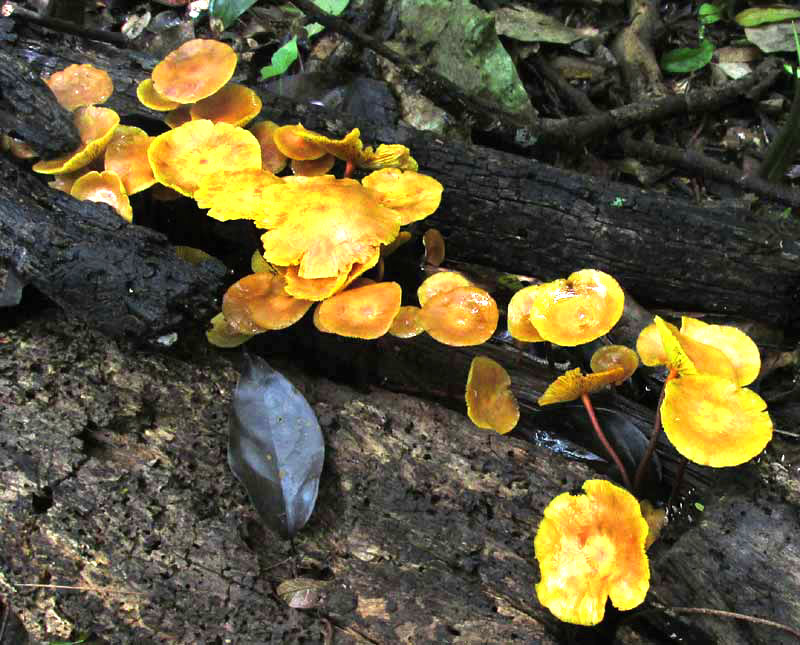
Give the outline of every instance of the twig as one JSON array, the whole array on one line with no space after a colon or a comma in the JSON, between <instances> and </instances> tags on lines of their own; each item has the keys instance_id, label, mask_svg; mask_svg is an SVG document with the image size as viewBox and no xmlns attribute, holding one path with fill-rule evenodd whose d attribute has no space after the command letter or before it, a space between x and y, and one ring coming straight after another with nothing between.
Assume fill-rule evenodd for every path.
<instances>
[{"instance_id":1,"label":"twig","mask_svg":"<svg viewBox=\"0 0 800 645\"><path fill-rule=\"evenodd\" d=\"M60 19L42 16L32 11L23 8L12 2L5 2L0 9L0 15L24 22L34 23L59 32L67 33L93 40L110 43L122 47L126 47L130 41L124 34L82 27L74 23Z\"/></svg>"},{"instance_id":2,"label":"twig","mask_svg":"<svg viewBox=\"0 0 800 645\"><path fill-rule=\"evenodd\" d=\"M99 593L110 593L123 594L142 595L146 592L129 591L125 591L112 588L103 587L99 588L86 586L60 585L50 584L16 583L16 587L42 588L53 589L75 590L77 591L89 591Z\"/></svg>"}]
</instances>

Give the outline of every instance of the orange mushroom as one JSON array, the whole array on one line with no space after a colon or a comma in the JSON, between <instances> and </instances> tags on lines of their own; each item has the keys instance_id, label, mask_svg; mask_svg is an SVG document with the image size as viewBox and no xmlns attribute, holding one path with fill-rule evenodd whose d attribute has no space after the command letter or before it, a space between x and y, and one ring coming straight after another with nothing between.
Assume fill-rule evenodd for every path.
<instances>
[{"instance_id":1,"label":"orange mushroom","mask_svg":"<svg viewBox=\"0 0 800 645\"><path fill-rule=\"evenodd\" d=\"M164 119L167 126L171 129L175 129L184 124L192 121L191 112L191 105L178 105L180 106L168 112Z\"/></svg>"},{"instance_id":2,"label":"orange mushroom","mask_svg":"<svg viewBox=\"0 0 800 645\"><path fill-rule=\"evenodd\" d=\"M276 146L274 140L274 134L279 126L272 121L264 120L251 125L250 130L259 142L262 152L262 168L276 174L282 171L287 166L287 158Z\"/></svg>"},{"instance_id":3,"label":"orange mushroom","mask_svg":"<svg viewBox=\"0 0 800 645\"><path fill-rule=\"evenodd\" d=\"M549 385L537 402L541 406L572 401L582 397L583 395L597 392L611 385L624 380L624 369L620 367L614 367L604 371L596 373L583 374L579 367L566 372Z\"/></svg>"},{"instance_id":4,"label":"orange mushroom","mask_svg":"<svg viewBox=\"0 0 800 645\"><path fill-rule=\"evenodd\" d=\"M80 107L103 103L113 94L113 81L108 73L89 64L73 64L61 71L53 73L44 81L55 95L60 105L70 112Z\"/></svg>"},{"instance_id":5,"label":"orange mushroom","mask_svg":"<svg viewBox=\"0 0 800 645\"><path fill-rule=\"evenodd\" d=\"M206 119L216 122L222 122L229 123L235 126L244 126L261 113L262 101L256 92L250 88L241 84L229 83L212 95L193 104L190 109L190 115L193 120Z\"/></svg>"},{"instance_id":6,"label":"orange mushroom","mask_svg":"<svg viewBox=\"0 0 800 645\"><path fill-rule=\"evenodd\" d=\"M574 346L589 342L609 332L619 320L622 314L624 303L624 295L619 285L612 276L597 270L585 269L573 273L566 279L561 279L540 285L536 292L530 312L531 322L542 338L558 345L567 346Z\"/></svg>"},{"instance_id":7,"label":"orange mushroom","mask_svg":"<svg viewBox=\"0 0 800 645\"><path fill-rule=\"evenodd\" d=\"M219 313L210 320L212 327L206 333L209 343L215 346L223 348L231 348L238 347L252 338L254 334L246 334L237 332L229 326L227 321L222 313Z\"/></svg>"},{"instance_id":8,"label":"orange mushroom","mask_svg":"<svg viewBox=\"0 0 800 645\"><path fill-rule=\"evenodd\" d=\"M70 194L77 199L109 204L126 222L132 222L133 216L131 205L121 179L116 173L109 171L100 172L90 171L76 180L71 187Z\"/></svg>"},{"instance_id":9,"label":"orange mushroom","mask_svg":"<svg viewBox=\"0 0 800 645\"><path fill-rule=\"evenodd\" d=\"M369 146L365 147L356 163L359 168L374 170L385 168L398 168L402 170L407 170L418 171L418 165L415 159L410 155L410 151L406 146L399 144L381 144L374 150Z\"/></svg>"},{"instance_id":10,"label":"orange mushroom","mask_svg":"<svg viewBox=\"0 0 800 645\"><path fill-rule=\"evenodd\" d=\"M172 188L184 195L191 197L204 179L223 171L261 169L261 149L255 137L247 130L225 123L213 123L208 120L198 120L189 122L156 137L148 147L148 156L154 175L159 182Z\"/></svg>"},{"instance_id":11,"label":"orange mushroom","mask_svg":"<svg viewBox=\"0 0 800 645\"><path fill-rule=\"evenodd\" d=\"M472 361L467 381L465 397L469 419L480 428L491 429L501 434L509 433L517 424L520 416L518 403L511 389L511 380L505 369L495 361L485 356L476 356Z\"/></svg>"},{"instance_id":12,"label":"orange mushroom","mask_svg":"<svg viewBox=\"0 0 800 645\"><path fill-rule=\"evenodd\" d=\"M387 333L400 308L402 294L400 284L393 282L382 282L355 288L342 292L320 303L314 313L314 325L321 331L361 339L375 339Z\"/></svg>"},{"instance_id":13,"label":"orange mushroom","mask_svg":"<svg viewBox=\"0 0 800 645\"><path fill-rule=\"evenodd\" d=\"M334 277L310 279L299 277L299 268L296 264L285 268L286 292L296 297L317 301L324 300L343 290L360 276L377 264L381 253L375 248L372 257L365 262L355 263L347 270Z\"/></svg>"},{"instance_id":14,"label":"orange mushroom","mask_svg":"<svg viewBox=\"0 0 800 645\"><path fill-rule=\"evenodd\" d=\"M542 580L535 585L539 601L560 620L574 624L589 626L601 623L608 597L616 608L623 611L633 609L643 602L649 588L650 570L644 546L649 530L637 500L631 493L607 481L590 480L583 483L584 495L559 494L546 507L534 541L535 555L539 563Z\"/></svg>"},{"instance_id":15,"label":"orange mushroom","mask_svg":"<svg viewBox=\"0 0 800 645\"><path fill-rule=\"evenodd\" d=\"M323 156L326 152L321 146L316 143L308 141L301 135L309 131L303 125L299 123L295 125L289 125L278 127L273 134L273 141L280 152L290 159L303 160L310 160L317 159Z\"/></svg>"},{"instance_id":16,"label":"orange mushroom","mask_svg":"<svg viewBox=\"0 0 800 645\"><path fill-rule=\"evenodd\" d=\"M462 274L458 272L450 271L439 271L427 277L418 288L417 293L419 304L423 306L432 298L437 295L454 289L460 287L472 286L471 281Z\"/></svg>"},{"instance_id":17,"label":"orange mushroom","mask_svg":"<svg viewBox=\"0 0 800 645\"><path fill-rule=\"evenodd\" d=\"M223 297L222 310L229 329L237 333L254 334L264 331L285 329L299 320L314 303L288 295L285 291L285 281L283 276L267 272L261 272L246 276L230 286Z\"/></svg>"},{"instance_id":18,"label":"orange mushroom","mask_svg":"<svg viewBox=\"0 0 800 645\"><path fill-rule=\"evenodd\" d=\"M168 99L157 92L154 86L152 79L148 78L140 82L137 87L136 93L139 100L144 106L156 111L169 111L177 108L182 104Z\"/></svg>"},{"instance_id":19,"label":"orange mushroom","mask_svg":"<svg viewBox=\"0 0 800 645\"><path fill-rule=\"evenodd\" d=\"M634 350L622 345L605 345L595 351L590 360L590 366L593 372L600 373L620 367L624 370L620 379L614 383L619 384L626 379L633 375L639 364L638 356Z\"/></svg>"},{"instance_id":20,"label":"orange mushroom","mask_svg":"<svg viewBox=\"0 0 800 645\"><path fill-rule=\"evenodd\" d=\"M229 45L218 41L203 39L194 39L183 44L169 54L153 68L152 77L155 90L160 96L180 104L194 103L212 95L222 88L232 78L237 62L237 55Z\"/></svg>"},{"instance_id":21,"label":"orange mushroom","mask_svg":"<svg viewBox=\"0 0 800 645\"><path fill-rule=\"evenodd\" d=\"M425 263L438 267L444 261L445 255L445 242L441 233L436 228L432 228L425 231L423 235L423 243L425 251Z\"/></svg>"},{"instance_id":22,"label":"orange mushroom","mask_svg":"<svg viewBox=\"0 0 800 645\"><path fill-rule=\"evenodd\" d=\"M453 346L465 346L478 345L487 341L495 331L498 322L499 314L497 305L493 298L484 290L474 286L464 286L440 293L427 300L419 314L420 321L426 332L439 342Z\"/></svg>"},{"instance_id":23,"label":"orange mushroom","mask_svg":"<svg viewBox=\"0 0 800 645\"><path fill-rule=\"evenodd\" d=\"M683 316L680 332L682 336L702 344L716 348L726 357L733 367L735 380L739 386L746 386L753 382L759 374L761 366L760 353L758 347L746 333L735 327L727 325L716 325L708 324L694 318ZM695 362L700 371L704 371L700 365Z\"/></svg>"},{"instance_id":24,"label":"orange mushroom","mask_svg":"<svg viewBox=\"0 0 800 645\"><path fill-rule=\"evenodd\" d=\"M265 201L265 189L276 184L282 184L283 180L268 171L252 167L248 169L228 171L224 170L204 177L193 195L199 208L209 208L208 216L221 221L236 219L254 219L267 212L270 204Z\"/></svg>"},{"instance_id":25,"label":"orange mushroom","mask_svg":"<svg viewBox=\"0 0 800 645\"><path fill-rule=\"evenodd\" d=\"M540 286L541 285L533 285L517 290L509 302L507 310L507 321L509 334L515 339L526 342L540 342L544 340L531 322L530 313L534 298Z\"/></svg>"},{"instance_id":26,"label":"orange mushroom","mask_svg":"<svg viewBox=\"0 0 800 645\"><path fill-rule=\"evenodd\" d=\"M402 226L423 219L434 212L440 204L443 187L439 182L431 177L412 171L405 171L395 168L386 168L374 172L363 178L362 184L366 187L376 191L381 194L381 204L399 213Z\"/></svg>"},{"instance_id":27,"label":"orange mushroom","mask_svg":"<svg viewBox=\"0 0 800 645\"><path fill-rule=\"evenodd\" d=\"M142 129L131 126L120 125L116 129L105 150L104 164L105 170L112 171L119 175L122 180L128 195L133 195L150 187L156 183L147 154L149 146L153 139Z\"/></svg>"},{"instance_id":28,"label":"orange mushroom","mask_svg":"<svg viewBox=\"0 0 800 645\"><path fill-rule=\"evenodd\" d=\"M422 333L424 330L419 319L420 308L415 306L401 306L399 311L393 322L389 330L390 335L403 339L415 337Z\"/></svg>"},{"instance_id":29,"label":"orange mushroom","mask_svg":"<svg viewBox=\"0 0 800 645\"><path fill-rule=\"evenodd\" d=\"M333 167L336 160L334 156L327 153L320 158L312 160L291 160L291 170L295 175L306 176L319 176L327 174Z\"/></svg>"}]
</instances>

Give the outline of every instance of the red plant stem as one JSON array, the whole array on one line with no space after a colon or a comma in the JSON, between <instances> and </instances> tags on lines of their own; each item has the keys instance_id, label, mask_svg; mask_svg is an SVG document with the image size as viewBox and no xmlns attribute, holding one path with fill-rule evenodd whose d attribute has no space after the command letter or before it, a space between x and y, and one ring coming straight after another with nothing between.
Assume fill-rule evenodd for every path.
<instances>
[{"instance_id":1,"label":"red plant stem","mask_svg":"<svg viewBox=\"0 0 800 645\"><path fill-rule=\"evenodd\" d=\"M626 488L630 491L632 490L631 482L624 465L618 455L609 442L599 424L589 397L588 393L582 393L581 399L586 409L593 427L599 439L619 470Z\"/></svg>"},{"instance_id":2,"label":"red plant stem","mask_svg":"<svg viewBox=\"0 0 800 645\"><path fill-rule=\"evenodd\" d=\"M688 464L688 459L684 457L680 463L670 495L667 503L666 508L669 511L675 503L680 492L680 489L682 484L685 471Z\"/></svg>"},{"instance_id":3,"label":"red plant stem","mask_svg":"<svg viewBox=\"0 0 800 645\"><path fill-rule=\"evenodd\" d=\"M345 178L349 178L352 174L355 169L355 166L353 162L347 159L345 168L344 175Z\"/></svg>"},{"instance_id":4,"label":"red plant stem","mask_svg":"<svg viewBox=\"0 0 800 645\"><path fill-rule=\"evenodd\" d=\"M661 420L661 413L660 409L664 400L667 383L674 379L677 375L677 370L671 368L662 388L654 417L654 421L647 449L638 466L635 475L632 493L638 494L640 485L656 447L658 438L662 429Z\"/></svg>"}]
</instances>

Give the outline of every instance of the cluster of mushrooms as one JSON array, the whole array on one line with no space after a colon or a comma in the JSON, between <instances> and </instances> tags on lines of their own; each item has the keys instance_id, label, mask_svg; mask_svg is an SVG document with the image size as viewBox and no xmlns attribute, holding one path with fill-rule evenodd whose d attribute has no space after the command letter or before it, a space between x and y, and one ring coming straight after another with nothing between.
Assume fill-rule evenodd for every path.
<instances>
[{"instance_id":1,"label":"cluster of mushrooms","mask_svg":"<svg viewBox=\"0 0 800 645\"><path fill-rule=\"evenodd\" d=\"M417 290L419 306L403 306L399 283L374 281L362 275L370 269L380 270L384 257L410 236L401 227L424 219L438 208L443 190L439 182L421 173L405 145L363 146L357 129L335 140L295 124L282 126L266 121L251 123L261 112L261 99L249 88L231 82L238 58L227 44L197 38L172 51L137 88L138 98L149 108L166 112L168 131L154 138L139 128L121 125L117 113L97 105L109 99L114 89L108 74L89 65L73 65L46 80L63 107L72 112L83 145L69 155L35 164L34 171L53 175L53 186L76 197L109 203L126 221L133 221L128 196L152 187L163 195L185 195L217 220L249 219L262 231L262 249L252 257L252 272L229 287L207 338L218 347L235 347L258 334L292 326L314 305L313 322L319 331L373 340L387 333L405 339L424 333L451 346L481 345L494 335L500 314L492 295L458 272L438 271L425 280ZM596 432L619 469L625 488L604 480L585 481L582 495L560 494L546 508L534 544L542 575L536 589L539 601L563 621L591 626L602 621L607 598L621 611L643 603L649 584L647 549L664 517L635 496L650 451L632 481L599 426L588 395L628 379L640 363L669 369L659 415L670 443L688 460L714 467L739 465L761 453L773 434L765 402L748 387L761 371L757 345L739 329L684 317L680 329L658 317L640 333L636 349L606 345L592 357L589 375L576 368L555 379L539 399L540 406L582 399ZM569 347L589 343L608 333L622 317L625 295L613 276L586 268L566 278L517 290L507 308L508 332L521 343L546 342ZM472 361L466 388L467 414L476 425L505 434L516 426L520 413L506 369L483 355ZM434 265L443 259L443 241L435 231L427 231L424 242ZM338 159L346 162L343 179L328 174ZM357 169L373 171L358 181L349 177ZM292 175L279 176L289 165Z\"/></svg>"}]
</instances>

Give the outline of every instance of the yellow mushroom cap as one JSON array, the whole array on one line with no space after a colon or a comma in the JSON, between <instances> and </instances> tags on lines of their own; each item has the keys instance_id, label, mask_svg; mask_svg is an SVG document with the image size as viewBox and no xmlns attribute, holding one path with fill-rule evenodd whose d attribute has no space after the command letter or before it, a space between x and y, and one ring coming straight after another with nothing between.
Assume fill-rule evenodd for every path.
<instances>
[{"instance_id":1,"label":"yellow mushroom cap","mask_svg":"<svg viewBox=\"0 0 800 645\"><path fill-rule=\"evenodd\" d=\"M509 433L517 424L520 415L518 403L511 389L511 380L507 372L500 364L485 356L476 356L472 361L467 381L465 397L469 419L480 428L491 429L501 434Z\"/></svg>"},{"instance_id":2,"label":"yellow mushroom cap","mask_svg":"<svg viewBox=\"0 0 800 645\"><path fill-rule=\"evenodd\" d=\"M326 153L320 158L312 160L291 160L291 169L293 174L303 176L317 176L326 175L334 166L336 159L333 155Z\"/></svg>"},{"instance_id":3,"label":"yellow mushroom cap","mask_svg":"<svg viewBox=\"0 0 800 645\"><path fill-rule=\"evenodd\" d=\"M439 206L443 190L442 184L431 177L410 170L404 171L397 168L386 168L374 172L363 178L362 184L366 187L376 191L381 195L381 203L385 206L394 210L400 215L402 225L421 220L434 212Z\"/></svg>"},{"instance_id":4,"label":"yellow mushroom cap","mask_svg":"<svg viewBox=\"0 0 800 645\"><path fill-rule=\"evenodd\" d=\"M656 327L655 323L651 323L642 330L637 338L636 346L636 350L643 364L650 367L665 365L667 361L667 357L658 328Z\"/></svg>"},{"instance_id":5,"label":"yellow mushroom cap","mask_svg":"<svg viewBox=\"0 0 800 645\"><path fill-rule=\"evenodd\" d=\"M92 106L77 108L73 115L73 121L78 131L82 144L76 151L50 160L36 162L33 167L33 171L45 174L61 174L73 172L87 166L102 154L111 139L120 120L119 115L111 109Z\"/></svg>"},{"instance_id":6,"label":"yellow mushroom cap","mask_svg":"<svg viewBox=\"0 0 800 645\"><path fill-rule=\"evenodd\" d=\"M420 322L427 333L440 343L453 346L467 346L478 345L490 339L497 326L499 314L496 302L486 291L474 286L464 286L439 293L428 300L420 311Z\"/></svg>"},{"instance_id":7,"label":"yellow mushroom cap","mask_svg":"<svg viewBox=\"0 0 800 645\"><path fill-rule=\"evenodd\" d=\"M137 87L136 93L139 100L144 106L156 111L169 111L177 108L182 104L170 100L157 93L151 77L140 82Z\"/></svg>"},{"instance_id":8,"label":"yellow mushroom cap","mask_svg":"<svg viewBox=\"0 0 800 645\"><path fill-rule=\"evenodd\" d=\"M168 112L164 118L165 123L170 129L174 129L188 122L192 121L191 112L191 105L178 105L180 106Z\"/></svg>"},{"instance_id":9,"label":"yellow mushroom cap","mask_svg":"<svg viewBox=\"0 0 800 645\"><path fill-rule=\"evenodd\" d=\"M360 137L360 132L357 128L352 130L341 139L333 139L299 126L290 126L292 135L306 143L311 151L315 147L337 158L355 163L360 159L363 147ZM281 138L283 144L285 139Z\"/></svg>"},{"instance_id":10,"label":"yellow mushroom cap","mask_svg":"<svg viewBox=\"0 0 800 645\"><path fill-rule=\"evenodd\" d=\"M507 310L507 321L509 334L515 339L526 342L540 342L544 340L531 322L530 313L534 298L538 290L541 285L531 285L515 292L510 301Z\"/></svg>"},{"instance_id":11,"label":"yellow mushroom cap","mask_svg":"<svg viewBox=\"0 0 800 645\"><path fill-rule=\"evenodd\" d=\"M723 353L730 362L734 370L736 382L740 386L745 386L753 382L758 376L761 366L760 353L758 347L746 333L733 326L708 324L694 318L683 316L680 334L700 343L714 347Z\"/></svg>"},{"instance_id":12,"label":"yellow mushroom cap","mask_svg":"<svg viewBox=\"0 0 800 645\"><path fill-rule=\"evenodd\" d=\"M419 317L420 308L415 306L401 306L400 309L391 326L388 333L396 337L404 339L415 337L422 333L424 330L420 322Z\"/></svg>"},{"instance_id":13,"label":"yellow mushroom cap","mask_svg":"<svg viewBox=\"0 0 800 645\"><path fill-rule=\"evenodd\" d=\"M639 365L639 360L635 351L623 345L607 345L601 347L595 351L590 360L590 366L593 372L600 373L619 367L624 370L622 378L615 383L618 384L631 376L635 372Z\"/></svg>"},{"instance_id":14,"label":"yellow mushroom cap","mask_svg":"<svg viewBox=\"0 0 800 645\"><path fill-rule=\"evenodd\" d=\"M242 170L223 171L205 176L200 182L193 196L199 208L209 208L208 216L221 221L237 219L255 219L262 215L268 206L265 200L264 192L267 187L283 183L282 179L263 169L250 167Z\"/></svg>"},{"instance_id":15,"label":"yellow mushroom cap","mask_svg":"<svg viewBox=\"0 0 800 645\"><path fill-rule=\"evenodd\" d=\"M609 332L620 319L624 305L624 295L619 285L613 277L603 272L592 269L585 269L573 273L566 280L562 279L541 285L534 298L530 315L533 326L545 340L564 346L574 346L590 342Z\"/></svg>"},{"instance_id":16,"label":"yellow mushroom cap","mask_svg":"<svg viewBox=\"0 0 800 645\"><path fill-rule=\"evenodd\" d=\"M155 138L148 149L148 156L154 175L159 182L191 198L203 179L223 171L261 169L261 149L255 137L247 130L224 123L213 123L208 120L197 120L186 123Z\"/></svg>"},{"instance_id":17,"label":"yellow mushroom cap","mask_svg":"<svg viewBox=\"0 0 800 645\"><path fill-rule=\"evenodd\" d=\"M677 451L690 460L701 465L716 467L736 466L751 459L760 453L771 439L773 428L764 400L751 390L739 387L728 379L707 375L682 376L667 383L664 400L661 407L661 419L665 433Z\"/></svg>"},{"instance_id":18,"label":"yellow mushroom cap","mask_svg":"<svg viewBox=\"0 0 800 645\"><path fill-rule=\"evenodd\" d=\"M147 155L147 151L153 138L140 128L130 126L120 125L116 129L105 150L104 164L105 170L115 172L122 180L128 195L133 195L150 187L156 183Z\"/></svg>"},{"instance_id":19,"label":"yellow mushroom cap","mask_svg":"<svg viewBox=\"0 0 800 645\"><path fill-rule=\"evenodd\" d=\"M314 325L321 331L348 337L364 339L375 339L387 333L400 308L402 293L400 285L395 282L382 282L355 288L342 292L320 303L314 313Z\"/></svg>"},{"instance_id":20,"label":"yellow mushroom cap","mask_svg":"<svg viewBox=\"0 0 800 645\"><path fill-rule=\"evenodd\" d=\"M304 138L305 133L315 134L307 129L300 123L293 125L288 125L277 128L273 134L273 140L277 148L286 156L291 159L304 160L311 160L316 159L322 156L326 153L325 149L318 144Z\"/></svg>"},{"instance_id":21,"label":"yellow mushroom cap","mask_svg":"<svg viewBox=\"0 0 800 645\"><path fill-rule=\"evenodd\" d=\"M298 276L306 279L334 277L348 270L355 263L365 263L373 256L375 249L394 240L400 230L397 215L380 204L375 193L362 187L356 180L336 179L326 175L319 177L286 177L283 185L268 186L264 191L265 206L270 210L268 214L255 220L258 227L270 229L262 237L265 259L270 263L281 266L299 265Z\"/></svg>"},{"instance_id":22,"label":"yellow mushroom cap","mask_svg":"<svg viewBox=\"0 0 800 645\"><path fill-rule=\"evenodd\" d=\"M432 298L437 295L454 289L459 287L472 286L470 280L460 273L452 271L439 271L427 277L422 283L416 292L421 306L423 306Z\"/></svg>"},{"instance_id":23,"label":"yellow mushroom cap","mask_svg":"<svg viewBox=\"0 0 800 645\"><path fill-rule=\"evenodd\" d=\"M218 41L205 39L193 39L183 44L169 54L153 68L152 79L156 92L164 98L182 104L194 103L214 94L230 80L234 73L237 61L237 55L229 45Z\"/></svg>"},{"instance_id":24,"label":"yellow mushroom cap","mask_svg":"<svg viewBox=\"0 0 800 645\"><path fill-rule=\"evenodd\" d=\"M243 126L251 121L260 113L262 106L262 101L256 92L250 88L241 84L229 83L212 95L193 104L190 109L190 115L193 120L206 119L216 122L223 122L238 126Z\"/></svg>"},{"instance_id":25,"label":"yellow mushroom cap","mask_svg":"<svg viewBox=\"0 0 800 645\"><path fill-rule=\"evenodd\" d=\"M418 171L418 165L415 159L410 155L410 151L406 146L399 144L381 144L374 150L369 146L363 149L359 158L355 163L360 168L375 170L386 168L398 168L402 170L407 170Z\"/></svg>"},{"instance_id":26,"label":"yellow mushroom cap","mask_svg":"<svg viewBox=\"0 0 800 645\"><path fill-rule=\"evenodd\" d=\"M576 400L584 394L590 394L618 382L624 381L624 369L620 367L614 367L604 371L587 374L583 374L580 368L573 369L560 376L552 383L548 387L537 402L541 406Z\"/></svg>"},{"instance_id":27,"label":"yellow mushroom cap","mask_svg":"<svg viewBox=\"0 0 800 645\"><path fill-rule=\"evenodd\" d=\"M645 548L648 527L635 497L624 489L604 480L588 480L583 485L584 495L560 494L546 507L534 541L535 555L539 563L542 580L535 585L539 601L561 621L586 626L596 625L602 621L607 599L619 610L630 610L643 602L649 588L650 571Z\"/></svg>"},{"instance_id":28,"label":"yellow mushroom cap","mask_svg":"<svg viewBox=\"0 0 800 645\"><path fill-rule=\"evenodd\" d=\"M287 158L276 146L274 140L274 134L279 126L274 122L267 120L263 120L251 125L250 130L259 142L262 152L262 168L276 174L282 171L287 166Z\"/></svg>"},{"instance_id":29,"label":"yellow mushroom cap","mask_svg":"<svg viewBox=\"0 0 800 645\"><path fill-rule=\"evenodd\" d=\"M206 333L209 343L215 346L223 348L232 348L237 347L248 341L255 334L245 334L237 332L229 326L223 314L219 313L210 320L212 327Z\"/></svg>"},{"instance_id":30,"label":"yellow mushroom cap","mask_svg":"<svg viewBox=\"0 0 800 645\"><path fill-rule=\"evenodd\" d=\"M129 199L120 178L116 173L108 171L100 172L90 171L76 180L71 187L70 194L77 199L109 204L120 216L128 222L132 222L133 214Z\"/></svg>"},{"instance_id":31,"label":"yellow mushroom cap","mask_svg":"<svg viewBox=\"0 0 800 645\"><path fill-rule=\"evenodd\" d=\"M324 300L343 290L360 276L377 264L380 257L380 251L376 248L370 258L365 262L355 263L346 271L334 277L328 278L306 279L299 276L299 267L296 265L285 268L286 286L286 292L297 297L317 301Z\"/></svg>"},{"instance_id":32,"label":"yellow mushroom cap","mask_svg":"<svg viewBox=\"0 0 800 645\"><path fill-rule=\"evenodd\" d=\"M80 107L103 103L113 94L113 83L111 77L106 71L96 68L90 64L74 64L50 76L44 81L55 95L59 104L67 110L72 111Z\"/></svg>"},{"instance_id":33,"label":"yellow mushroom cap","mask_svg":"<svg viewBox=\"0 0 800 645\"><path fill-rule=\"evenodd\" d=\"M314 303L310 301L298 299L285 293L285 281L282 275L266 272L247 275L229 287L223 298L222 310L230 330L237 333L252 334L267 330L278 330L287 328L299 320Z\"/></svg>"}]
</instances>

